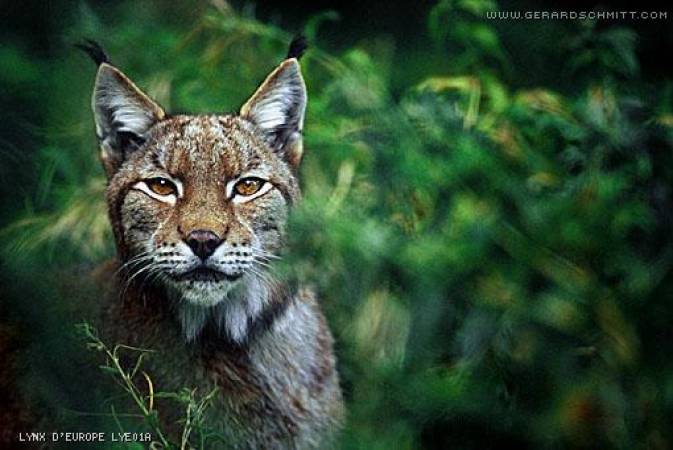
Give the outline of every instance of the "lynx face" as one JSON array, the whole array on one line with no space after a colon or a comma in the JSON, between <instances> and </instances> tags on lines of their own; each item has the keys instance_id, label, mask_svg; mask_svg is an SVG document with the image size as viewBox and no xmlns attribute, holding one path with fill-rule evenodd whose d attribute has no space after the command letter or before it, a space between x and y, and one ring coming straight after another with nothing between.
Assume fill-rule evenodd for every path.
<instances>
[{"instance_id":1,"label":"lynx face","mask_svg":"<svg viewBox=\"0 0 673 450\"><path fill-rule=\"evenodd\" d=\"M93 98L97 134L101 145L101 157L108 176L107 198L110 216L127 280L161 285L182 307L182 316L188 338L193 338L210 315L215 317L234 338L242 336L250 319L261 311L273 285L266 268L281 250L289 206L300 196L295 174L302 154L301 134L306 100L305 88L297 59L291 58L284 61L267 79L241 110L240 115L169 116L117 69L104 62L99 67Z\"/></svg>"},{"instance_id":2,"label":"lynx face","mask_svg":"<svg viewBox=\"0 0 673 450\"><path fill-rule=\"evenodd\" d=\"M178 116L158 124L148 136L142 150L137 152L113 178L113 186L123 185L126 191L119 210L122 227L123 244L129 251L130 261L139 261L133 269L147 271L147 277L155 277L183 296L185 300L197 305L212 306L224 300L232 287L246 278L263 277L266 265L280 250L288 208L298 193L296 180L289 167L259 136L256 127L244 119L228 116ZM119 197L117 191L110 193L115 198Z\"/></svg>"}]
</instances>

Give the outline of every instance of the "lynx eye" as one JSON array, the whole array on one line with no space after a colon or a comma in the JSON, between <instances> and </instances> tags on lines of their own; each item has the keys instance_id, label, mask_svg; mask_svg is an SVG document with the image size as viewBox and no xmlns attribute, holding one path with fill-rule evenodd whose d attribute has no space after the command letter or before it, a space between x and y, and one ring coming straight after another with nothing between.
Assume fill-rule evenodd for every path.
<instances>
[{"instance_id":1,"label":"lynx eye","mask_svg":"<svg viewBox=\"0 0 673 450\"><path fill-rule=\"evenodd\" d=\"M236 194L244 196L249 196L253 195L259 191L263 185L264 181L258 178L244 178L237 182L234 186L234 190Z\"/></svg>"},{"instance_id":2,"label":"lynx eye","mask_svg":"<svg viewBox=\"0 0 673 450\"><path fill-rule=\"evenodd\" d=\"M161 196L177 195L178 191L177 187L174 183L167 179L158 177L146 180L145 179L145 183L150 190L154 193Z\"/></svg>"},{"instance_id":3,"label":"lynx eye","mask_svg":"<svg viewBox=\"0 0 673 450\"><path fill-rule=\"evenodd\" d=\"M261 196L268 192L273 187L272 183L259 177L250 176L248 177L241 178L237 181L235 181L228 185L228 192L230 197L234 203L245 203Z\"/></svg>"},{"instance_id":4,"label":"lynx eye","mask_svg":"<svg viewBox=\"0 0 673 450\"><path fill-rule=\"evenodd\" d=\"M182 186L180 180L172 180L161 177L156 177L143 180L136 183L133 188L143 192L149 196L159 201L173 205L182 194Z\"/></svg>"}]
</instances>

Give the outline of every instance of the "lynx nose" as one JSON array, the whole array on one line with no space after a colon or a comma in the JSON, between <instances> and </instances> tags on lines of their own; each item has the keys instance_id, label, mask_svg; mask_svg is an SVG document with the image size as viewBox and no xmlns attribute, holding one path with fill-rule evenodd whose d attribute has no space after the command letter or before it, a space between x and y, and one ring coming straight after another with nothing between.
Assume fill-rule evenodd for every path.
<instances>
[{"instance_id":1,"label":"lynx nose","mask_svg":"<svg viewBox=\"0 0 673 450\"><path fill-rule=\"evenodd\" d=\"M214 232L207 230L195 230L190 232L185 241L192 250L194 254L204 260L211 256L222 241Z\"/></svg>"}]
</instances>

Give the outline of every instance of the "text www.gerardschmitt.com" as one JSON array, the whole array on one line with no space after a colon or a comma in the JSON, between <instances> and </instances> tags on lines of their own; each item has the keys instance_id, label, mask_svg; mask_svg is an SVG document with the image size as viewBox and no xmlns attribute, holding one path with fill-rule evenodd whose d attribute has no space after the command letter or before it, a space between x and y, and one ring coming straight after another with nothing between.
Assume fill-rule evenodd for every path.
<instances>
[{"instance_id":1,"label":"text www.gerardschmitt.com","mask_svg":"<svg viewBox=\"0 0 673 450\"><path fill-rule=\"evenodd\" d=\"M490 20L589 20L664 20L668 19L668 11L486 11L486 18Z\"/></svg>"}]
</instances>

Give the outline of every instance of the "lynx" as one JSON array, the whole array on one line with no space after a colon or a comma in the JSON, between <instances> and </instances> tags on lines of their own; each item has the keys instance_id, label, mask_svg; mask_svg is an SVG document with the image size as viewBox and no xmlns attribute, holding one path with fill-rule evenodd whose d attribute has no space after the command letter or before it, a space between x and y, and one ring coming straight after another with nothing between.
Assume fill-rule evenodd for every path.
<instances>
[{"instance_id":1,"label":"lynx","mask_svg":"<svg viewBox=\"0 0 673 450\"><path fill-rule=\"evenodd\" d=\"M218 389L207 423L222 437L222 448L320 448L330 444L345 415L332 346L334 341L312 291L300 287L293 289L277 279L269 268L283 248L288 212L301 196L297 175L302 155L302 132L307 95L298 60L305 47L301 41L294 41L287 56L236 114L169 115L110 62L101 48L91 44L85 48L98 64L92 102L101 160L107 177L106 200L118 252L117 262L102 268L105 304L100 333L112 342L156 350L146 368L158 390L169 391L189 386L202 394ZM169 405L160 405L159 415L170 431L182 412Z\"/></svg>"}]
</instances>

